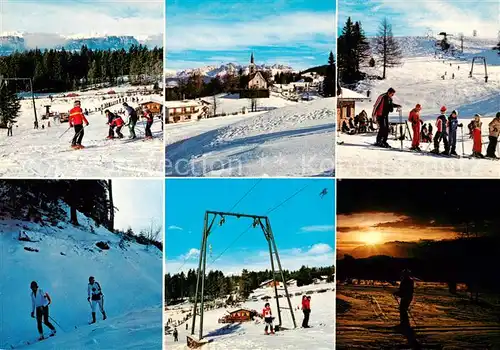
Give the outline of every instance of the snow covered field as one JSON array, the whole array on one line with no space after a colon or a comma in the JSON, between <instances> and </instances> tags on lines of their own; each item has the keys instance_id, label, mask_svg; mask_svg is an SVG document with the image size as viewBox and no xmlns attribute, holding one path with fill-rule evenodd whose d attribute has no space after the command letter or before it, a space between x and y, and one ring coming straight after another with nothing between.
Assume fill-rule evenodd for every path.
<instances>
[{"instance_id":1,"label":"snow covered field","mask_svg":"<svg viewBox=\"0 0 500 350\"><path fill-rule=\"evenodd\" d=\"M491 48L496 45L496 40L485 40L477 38L467 38L464 42L464 54L460 54L460 58L444 57L435 57L434 41L424 38L401 38L404 66L389 69L387 79L363 81L358 86L357 91L363 94L370 89L373 99L356 105L356 115L365 110L370 116L377 96L392 86L396 91L394 102L403 106L403 121L407 120L409 112L418 103L422 105L421 118L427 123L431 122L434 126L440 107L444 105L448 110L447 115L454 109L458 109L460 122L464 124L464 133L468 133L467 125L476 113L482 114L483 155L485 154L488 140L488 124L500 109L500 56ZM432 178L441 177L500 177L500 162L476 159L457 159L376 148L372 145L375 141L376 133L371 134L351 135L341 134L339 140L345 143L339 146L337 161L338 177L422 177ZM468 78L471 67L471 62L473 56L485 56L488 64L489 83L484 82L484 67L476 61L473 78ZM472 140L464 135L464 151L467 156L472 153ZM458 129L457 154L462 154L462 138ZM389 144L400 150L400 141L390 137ZM368 74L381 74L378 69L365 69ZM391 117L391 121L399 122L399 115L395 112ZM405 151L411 146L411 141L404 141ZM422 143L421 148L426 149L428 144ZM446 73L445 80L440 77ZM457 41L449 40L456 45Z\"/></svg>"},{"instance_id":2,"label":"snow covered field","mask_svg":"<svg viewBox=\"0 0 500 350\"><path fill-rule=\"evenodd\" d=\"M396 301L390 293L396 289L371 286L339 286L337 291L336 338L337 349L350 349L354 348L377 349L383 348L400 349L417 348L414 343L419 342L422 349L496 349L500 343L500 327L498 323L498 296L489 297L484 293L481 298L489 301L482 304L473 304L469 302L467 293L460 291L457 295L453 295L448 292L447 286L436 286L431 283L422 283L415 288L415 297L411 305L411 324L414 328L414 333L405 335L395 331L393 327L399 323L399 311Z\"/></svg>"},{"instance_id":3,"label":"snow covered field","mask_svg":"<svg viewBox=\"0 0 500 350\"><path fill-rule=\"evenodd\" d=\"M126 137L122 140L106 140L108 131L106 115L93 111L104 103L117 100L119 95L123 95L130 87L113 88L117 95L107 95L108 89L79 93L77 97L57 97L62 94L55 94L52 104L49 98L36 99L36 105L39 127L36 131L33 127L34 117L33 105L30 98L21 101L21 112L13 131L13 137L7 137L7 129L1 129L0 142L0 177L41 177L62 178L103 177L163 177L164 162L163 147L163 133L160 120L156 118L151 130L155 139L143 142L145 120L139 121L136 127L137 140L128 140L128 129L125 125L121 131ZM91 111L87 118L90 124L84 131L83 144L87 149L74 151L70 146L74 131L70 130L60 137L69 127L68 123L57 124L50 118L51 128L47 127L48 120L40 119L45 112L44 105L51 105L50 112L67 113L72 107L75 99L81 100L82 109ZM147 102L150 98L163 99L157 95L144 96L139 93L133 96L138 97L140 102ZM112 111L122 108L121 103L108 107ZM129 106L138 107L138 102L131 102L129 97ZM108 100L102 101L104 95Z\"/></svg>"},{"instance_id":4,"label":"snow covered field","mask_svg":"<svg viewBox=\"0 0 500 350\"><path fill-rule=\"evenodd\" d=\"M24 348L37 349L156 349L161 348L162 290L162 252L155 248L128 242L123 250L118 245L120 238L101 227L97 228L93 222L79 213L80 228L62 222L54 226L43 226L29 222L5 219L0 220L0 274L2 281L0 285L0 349ZM30 282L35 279L41 288L52 297L49 313L57 330L56 336L28 346L26 342L34 342L38 337L36 321L31 318ZM87 325L92 316L87 297L87 282L91 274L102 287L108 319L102 322L101 314L97 311L97 324ZM20 229L26 230L30 239L37 242L25 242L17 240ZM109 242L110 250L102 250L94 246L97 241ZM37 248L38 252L25 250ZM96 232L92 234L90 224Z\"/></svg>"},{"instance_id":5,"label":"snow covered field","mask_svg":"<svg viewBox=\"0 0 500 350\"><path fill-rule=\"evenodd\" d=\"M168 125L166 130L166 176L330 176L334 174L335 131L334 98L318 99L311 102L294 102L272 95L269 99L259 99L259 107L271 110L233 116L221 117L193 122ZM249 99L228 99L224 102L220 102L218 107L228 113L239 111L250 104Z\"/></svg>"},{"instance_id":6,"label":"snow covered field","mask_svg":"<svg viewBox=\"0 0 500 350\"><path fill-rule=\"evenodd\" d=\"M334 349L334 305L335 299L334 284L319 284L299 287L289 287L289 293L293 296L291 300L298 328L294 329L289 310L282 309L283 326L290 329L278 332L273 335L264 335L265 324L257 317L256 321L231 324L219 324L218 319L225 315L230 309L220 308L204 312L204 336L212 341L203 347L210 350L218 349L222 350L277 349L316 349L321 350ZM189 331L185 331L185 322L177 327L179 334L179 342L174 342L172 335L165 335L165 348L175 350L188 349L186 342L186 335L190 334L192 318L188 318ZM240 307L257 310L261 314L265 301L259 299L264 296L274 296L274 288L262 288L254 291L249 298L257 297L260 301L248 301L243 303ZM294 295L298 293L303 294L311 290L311 312L309 325L313 328L305 329L301 327L303 316L302 311L296 308L301 305L301 295ZM171 318L176 319L182 318L182 309L189 310L189 305L184 304L180 307L174 307L165 313L165 319ZM275 299L269 299L276 324L278 319ZM280 298L280 307L287 306L286 298ZM198 336L199 319L197 316L195 336Z\"/></svg>"}]
</instances>

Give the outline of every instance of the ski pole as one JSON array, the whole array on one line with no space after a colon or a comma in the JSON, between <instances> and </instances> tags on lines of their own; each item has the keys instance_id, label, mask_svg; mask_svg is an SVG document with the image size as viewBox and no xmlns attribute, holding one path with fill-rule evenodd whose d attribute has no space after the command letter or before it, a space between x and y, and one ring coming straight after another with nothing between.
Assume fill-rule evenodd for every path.
<instances>
[{"instance_id":1,"label":"ski pole","mask_svg":"<svg viewBox=\"0 0 500 350\"><path fill-rule=\"evenodd\" d=\"M402 107L400 107L399 110L400 128L400 133L401 139L400 137L401 143L401 150L403 150L403 140L404 142L403 128L402 123L403 125L402 112Z\"/></svg>"},{"instance_id":2,"label":"ski pole","mask_svg":"<svg viewBox=\"0 0 500 350\"><path fill-rule=\"evenodd\" d=\"M71 126L59 136L59 139L68 131L71 129Z\"/></svg>"},{"instance_id":3,"label":"ski pole","mask_svg":"<svg viewBox=\"0 0 500 350\"><path fill-rule=\"evenodd\" d=\"M462 142L462 155L465 155L464 146L464 137L463 130L463 126L461 126L461 130Z\"/></svg>"},{"instance_id":4,"label":"ski pole","mask_svg":"<svg viewBox=\"0 0 500 350\"><path fill-rule=\"evenodd\" d=\"M65 331L55 319L50 316L48 317L62 330L63 330L64 333Z\"/></svg>"}]
</instances>

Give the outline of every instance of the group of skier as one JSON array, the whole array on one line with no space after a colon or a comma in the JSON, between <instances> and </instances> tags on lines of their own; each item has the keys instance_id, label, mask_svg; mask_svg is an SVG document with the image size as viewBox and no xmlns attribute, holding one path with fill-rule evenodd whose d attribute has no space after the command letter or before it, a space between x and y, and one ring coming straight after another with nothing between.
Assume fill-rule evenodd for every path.
<instances>
[{"instance_id":1,"label":"group of skier","mask_svg":"<svg viewBox=\"0 0 500 350\"><path fill-rule=\"evenodd\" d=\"M32 306L31 317L36 318L37 324L37 328L39 335L39 340L45 339L43 329L43 325L49 328L50 332L49 337L56 335L56 329L49 320L49 307L52 302L50 295L37 285L39 284L35 281L32 281L30 285ZM107 317L104 308L104 296L100 285L93 276L90 275L87 292L88 295L87 300L91 308L92 314L92 320L90 324L96 323L96 309L98 305L104 321Z\"/></svg>"},{"instance_id":2,"label":"group of skier","mask_svg":"<svg viewBox=\"0 0 500 350\"><path fill-rule=\"evenodd\" d=\"M439 115L436 120L436 134L433 140L434 144L434 148L430 153L451 156L458 156L456 151L457 141L457 134L458 128L463 128L463 124L458 122L458 110L453 110L447 117L446 113L448 108L442 105ZM387 141L390 128L389 115L395 109L401 110L402 106L395 104L392 99L395 93L395 89L391 88L385 93L380 95L374 105L372 116L376 120L379 127L375 145L385 148L391 148ZM418 103L409 113L408 121L411 123L413 134L411 150L421 152L420 145L421 140L432 141L432 134L420 134L423 129L423 121L420 117L422 106ZM473 139L472 157L480 158L486 157L482 154L482 136L481 132L482 124L480 114L475 114L474 118L468 125L470 137ZM489 124L489 143L486 154L487 158L498 159L495 153L500 133L500 112L498 112L495 117ZM444 151L440 153L440 145L442 141L444 147Z\"/></svg>"},{"instance_id":3,"label":"group of skier","mask_svg":"<svg viewBox=\"0 0 500 350\"><path fill-rule=\"evenodd\" d=\"M275 333L273 323L274 318L272 315L272 311L269 303L266 302L261 315L264 320L265 324L265 333L266 335ZM302 298L302 303L301 307L304 316L302 324L302 328L310 328L309 323L309 318L311 311L310 303L311 301L311 296L304 295Z\"/></svg>"},{"instance_id":4,"label":"group of skier","mask_svg":"<svg viewBox=\"0 0 500 350\"><path fill-rule=\"evenodd\" d=\"M116 131L116 138L123 138L124 136L121 131L123 126L128 126L129 130L129 139L136 139L135 127L138 121L137 111L125 102L123 104L125 113L126 123L120 115L112 113L110 110L104 110L107 118L107 125L109 125L109 131L107 139L114 139ZM74 135L72 141L72 148L77 149L85 148L81 145L84 134L84 127L88 126L89 124L81 107L81 102L77 100L74 103L74 107L70 110L69 119L69 124L70 128L74 128ZM146 119L145 132L145 139L153 139L151 128L154 121L154 117L150 109L144 108L142 118Z\"/></svg>"}]
</instances>

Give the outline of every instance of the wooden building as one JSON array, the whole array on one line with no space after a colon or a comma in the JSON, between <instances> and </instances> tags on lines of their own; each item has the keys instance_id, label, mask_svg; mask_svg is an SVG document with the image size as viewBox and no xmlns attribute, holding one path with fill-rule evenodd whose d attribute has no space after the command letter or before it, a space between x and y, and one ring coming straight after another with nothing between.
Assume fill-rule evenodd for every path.
<instances>
[{"instance_id":1,"label":"wooden building","mask_svg":"<svg viewBox=\"0 0 500 350\"><path fill-rule=\"evenodd\" d=\"M155 115L161 114L163 105L161 103L154 101L150 101L152 100L145 102L143 102L140 104L142 108L147 108Z\"/></svg>"},{"instance_id":2,"label":"wooden building","mask_svg":"<svg viewBox=\"0 0 500 350\"><path fill-rule=\"evenodd\" d=\"M343 120L348 119L355 116L356 114L355 110L356 106L356 102L362 102L370 99L366 96L345 88L341 88L338 94L337 99L337 127L341 128ZM366 112L370 113L371 111Z\"/></svg>"},{"instance_id":3,"label":"wooden building","mask_svg":"<svg viewBox=\"0 0 500 350\"><path fill-rule=\"evenodd\" d=\"M168 123L173 123L193 121L210 117L210 103L206 101L202 100L186 100L184 101L165 101L165 107L167 111Z\"/></svg>"},{"instance_id":4,"label":"wooden building","mask_svg":"<svg viewBox=\"0 0 500 350\"><path fill-rule=\"evenodd\" d=\"M224 316L217 321L220 323L231 323L244 322L248 322L252 321L252 314L256 314L250 310L242 308L233 311L229 312L229 314Z\"/></svg>"}]
</instances>

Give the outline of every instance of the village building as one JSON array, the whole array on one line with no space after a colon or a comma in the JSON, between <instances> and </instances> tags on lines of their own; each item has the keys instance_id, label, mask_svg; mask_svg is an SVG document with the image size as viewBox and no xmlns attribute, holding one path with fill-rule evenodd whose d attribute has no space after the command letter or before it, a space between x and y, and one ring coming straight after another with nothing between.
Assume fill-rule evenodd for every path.
<instances>
[{"instance_id":1,"label":"village building","mask_svg":"<svg viewBox=\"0 0 500 350\"><path fill-rule=\"evenodd\" d=\"M254 56L252 52L249 68L249 70L248 89L252 89L263 90L268 89L269 84L263 73L261 71L257 70L257 66L255 65Z\"/></svg>"},{"instance_id":2,"label":"village building","mask_svg":"<svg viewBox=\"0 0 500 350\"><path fill-rule=\"evenodd\" d=\"M356 102L361 102L369 100L369 97L348 89L344 88L340 88L337 98L337 125L341 126L343 121L355 116L356 114L355 110Z\"/></svg>"},{"instance_id":3,"label":"village building","mask_svg":"<svg viewBox=\"0 0 500 350\"><path fill-rule=\"evenodd\" d=\"M252 321L252 315L253 317L256 313L256 312L248 309L240 308L229 312L229 314L224 316L218 320L218 323L231 323L244 322L248 322Z\"/></svg>"},{"instance_id":4,"label":"village building","mask_svg":"<svg viewBox=\"0 0 500 350\"><path fill-rule=\"evenodd\" d=\"M210 103L204 100L185 100L183 101L165 101L166 114L168 119L167 123L173 123L193 121L210 117L211 105Z\"/></svg>"}]
</instances>

